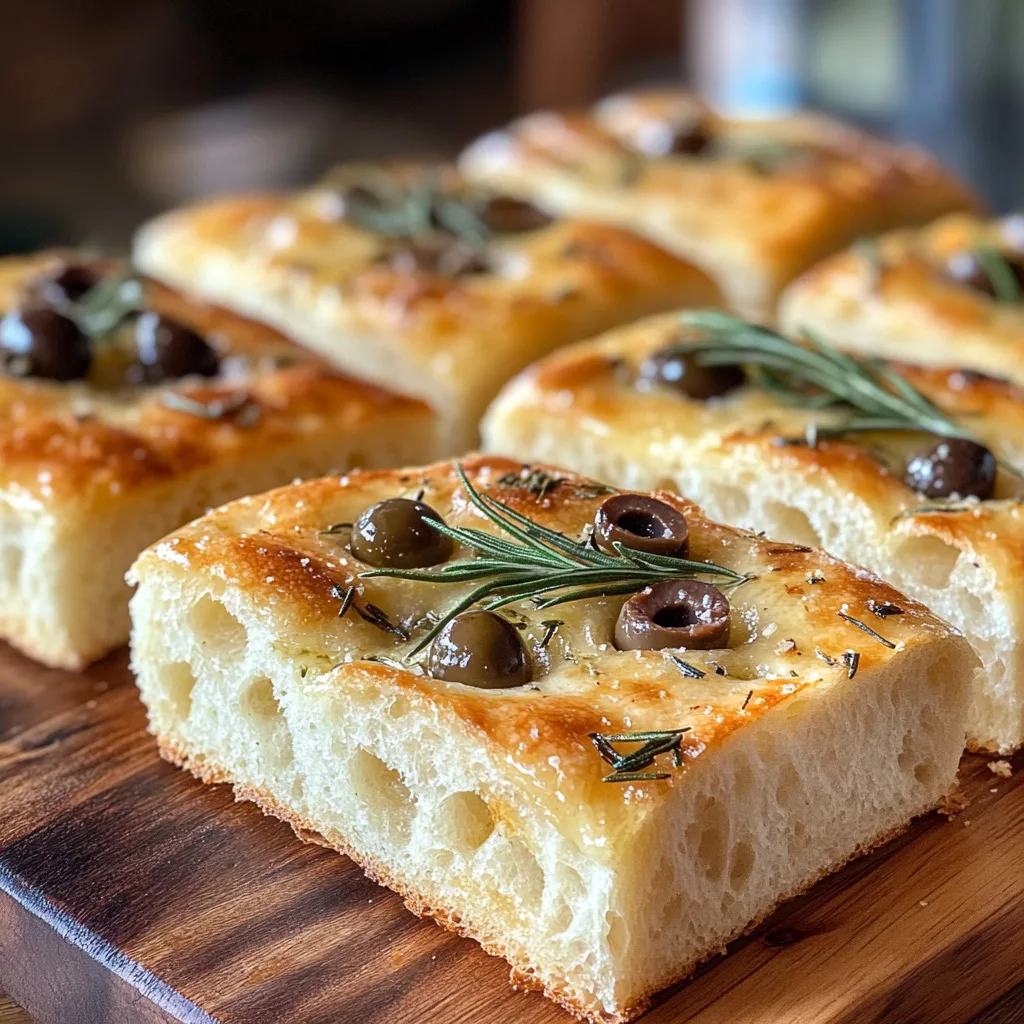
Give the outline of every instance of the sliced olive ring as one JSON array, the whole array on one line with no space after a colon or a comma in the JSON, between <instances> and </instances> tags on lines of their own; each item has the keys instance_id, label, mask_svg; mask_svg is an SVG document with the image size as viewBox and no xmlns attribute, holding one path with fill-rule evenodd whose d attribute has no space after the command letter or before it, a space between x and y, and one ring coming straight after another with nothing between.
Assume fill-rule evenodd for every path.
<instances>
[{"instance_id":1,"label":"sliced olive ring","mask_svg":"<svg viewBox=\"0 0 1024 1024\"><path fill-rule=\"evenodd\" d=\"M63 264L42 274L30 283L29 288L32 295L43 303L58 308L77 303L93 288L99 283L103 275L97 268L89 264Z\"/></svg>"},{"instance_id":2,"label":"sliced olive ring","mask_svg":"<svg viewBox=\"0 0 1024 1024\"><path fill-rule=\"evenodd\" d=\"M594 538L599 548L610 553L615 553L614 543L619 543L625 548L668 557L685 558L688 552L688 525L683 514L667 503L646 495L625 493L612 496L602 503L594 518Z\"/></svg>"},{"instance_id":3,"label":"sliced olive ring","mask_svg":"<svg viewBox=\"0 0 1024 1024\"><path fill-rule=\"evenodd\" d=\"M536 230L551 223L552 218L534 205L524 200L509 196L494 196L484 201L478 209L478 215L488 229L496 234L513 234Z\"/></svg>"},{"instance_id":4,"label":"sliced olive ring","mask_svg":"<svg viewBox=\"0 0 1024 1024\"><path fill-rule=\"evenodd\" d=\"M92 352L89 340L74 321L52 309L41 307L13 311L0 320L0 352L3 356L7 372L20 377L36 377L60 381L82 380L88 375L92 362Z\"/></svg>"},{"instance_id":5,"label":"sliced olive ring","mask_svg":"<svg viewBox=\"0 0 1024 1024\"><path fill-rule=\"evenodd\" d=\"M403 568L418 568L436 565L449 559L454 549L453 541L429 525L428 520L443 522L439 513L424 502L403 498L389 498L373 504L361 514L353 526L350 547L353 555L366 564L378 567Z\"/></svg>"},{"instance_id":6,"label":"sliced olive ring","mask_svg":"<svg viewBox=\"0 0 1024 1024\"><path fill-rule=\"evenodd\" d=\"M954 252L947 260L946 269L948 276L958 283L993 298L997 297L996 285L992 277L975 252L968 250ZM1004 255L1006 263L1016 280L1018 287L1024 291L1024 265L1017 254L1009 253Z\"/></svg>"},{"instance_id":7,"label":"sliced olive ring","mask_svg":"<svg viewBox=\"0 0 1024 1024\"><path fill-rule=\"evenodd\" d=\"M219 372L220 362L217 353L205 339L185 325L171 318L152 312L145 312L138 317L135 327L135 336L138 359L145 380L151 383L193 375L212 377Z\"/></svg>"},{"instance_id":8,"label":"sliced olive ring","mask_svg":"<svg viewBox=\"0 0 1024 1024\"><path fill-rule=\"evenodd\" d=\"M942 438L934 444L914 454L908 461L904 477L906 485L916 492L930 498L945 498L955 496L962 498L975 497L984 500L991 498L994 492L997 466L994 454L989 448L965 438Z\"/></svg>"},{"instance_id":9,"label":"sliced olive ring","mask_svg":"<svg viewBox=\"0 0 1024 1024\"><path fill-rule=\"evenodd\" d=\"M494 612L478 610L460 613L446 625L431 644L428 660L428 672L434 678L486 689L519 687L529 683L532 675L530 660L519 633L511 622Z\"/></svg>"},{"instance_id":10,"label":"sliced olive ring","mask_svg":"<svg viewBox=\"0 0 1024 1024\"><path fill-rule=\"evenodd\" d=\"M640 380L646 383L673 389L697 400L705 400L724 395L742 386L746 381L746 375L742 367L731 365L703 365L695 353L686 351L677 345L670 345L657 350L647 357L641 365L639 373Z\"/></svg>"},{"instance_id":11,"label":"sliced olive ring","mask_svg":"<svg viewBox=\"0 0 1024 1024\"><path fill-rule=\"evenodd\" d=\"M658 583L629 598L622 606L615 627L615 645L620 650L655 650L667 648L698 650L720 649L728 646L730 630L730 608L728 600L717 587L695 580L671 580Z\"/></svg>"}]
</instances>

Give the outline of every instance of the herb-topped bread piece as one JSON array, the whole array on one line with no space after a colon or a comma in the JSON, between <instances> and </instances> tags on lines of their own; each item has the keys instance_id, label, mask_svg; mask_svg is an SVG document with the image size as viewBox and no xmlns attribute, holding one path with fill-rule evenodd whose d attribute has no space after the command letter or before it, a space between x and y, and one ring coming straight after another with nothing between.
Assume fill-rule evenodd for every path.
<instances>
[{"instance_id":1,"label":"herb-topped bread piece","mask_svg":"<svg viewBox=\"0 0 1024 1024\"><path fill-rule=\"evenodd\" d=\"M324 184L295 195L226 198L166 214L139 231L134 258L144 271L173 286L270 324L342 368L431 402L442 416L447 446L453 454L477 444L479 417L502 384L525 366L559 346L645 314L670 308L721 303L719 292L703 272L623 229L580 221L553 219L531 204L481 188L469 188L451 167L380 167L357 165L338 170Z\"/></svg>"},{"instance_id":2,"label":"herb-topped bread piece","mask_svg":"<svg viewBox=\"0 0 1024 1024\"><path fill-rule=\"evenodd\" d=\"M713 313L657 317L570 349L535 366L507 387L488 414L484 433L488 447L524 458L551 460L626 487L675 487L723 521L817 547L869 568L936 611L969 637L982 662L975 679L968 739L973 748L1007 753L1024 743L1024 676L1021 626L1024 609L1019 583L1024 546L1024 395L1012 385L959 370L859 362L818 341L799 344L732 318Z\"/></svg>"},{"instance_id":3,"label":"herb-topped bread piece","mask_svg":"<svg viewBox=\"0 0 1024 1024\"><path fill-rule=\"evenodd\" d=\"M461 156L460 167L470 179L505 189L567 215L591 217L632 228L710 272L736 310L755 319L771 316L780 288L813 263L863 235L902 225L922 224L946 212L977 208L969 191L922 151L885 142L850 126L818 116L805 115L775 120L739 121L720 117L687 93L669 90L611 96L588 111L534 114L477 141Z\"/></svg>"},{"instance_id":4,"label":"herb-topped bread piece","mask_svg":"<svg viewBox=\"0 0 1024 1024\"><path fill-rule=\"evenodd\" d=\"M851 248L824 261L793 283L780 300L779 318L788 334L805 329L821 333L836 345L849 351L940 366L957 366L1024 384L1024 215L1018 214L990 222L966 215L950 215L922 230L893 232L874 239L864 239Z\"/></svg>"},{"instance_id":5,"label":"herb-topped bread piece","mask_svg":"<svg viewBox=\"0 0 1024 1024\"><path fill-rule=\"evenodd\" d=\"M652 993L679 979L786 899L936 805L953 786L962 745L972 653L953 630L876 578L817 551L770 541L711 522L691 503L666 493L624 493L550 468L475 455L461 464L331 477L231 503L145 551L133 568L133 665L163 756L290 821L298 833L349 854L373 877L403 893L408 905L509 959L516 983L542 989L585 1020L623 1021L642 1011Z\"/></svg>"},{"instance_id":6,"label":"herb-topped bread piece","mask_svg":"<svg viewBox=\"0 0 1024 1024\"><path fill-rule=\"evenodd\" d=\"M126 274L119 264L47 253L36 257L0 261L0 636L46 664L75 669L128 641L128 589L123 576L143 547L212 506L242 494L351 465L385 466L437 455L436 418L424 404L342 376L269 329Z\"/></svg>"}]
</instances>

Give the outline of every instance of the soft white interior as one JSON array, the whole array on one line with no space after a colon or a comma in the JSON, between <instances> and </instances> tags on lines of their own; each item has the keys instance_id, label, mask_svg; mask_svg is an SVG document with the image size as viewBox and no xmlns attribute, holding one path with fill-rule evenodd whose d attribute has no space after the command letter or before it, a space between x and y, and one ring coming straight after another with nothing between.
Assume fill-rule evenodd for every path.
<instances>
[{"instance_id":1,"label":"soft white interior","mask_svg":"<svg viewBox=\"0 0 1024 1024\"><path fill-rule=\"evenodd\" d=\"M375 433L344 438L323 435L275 450L257 452L232 463L220 463L131 495L106 500L102 511L70 505L56 510L4 501L0 494L0 635L43 663L70 669L78 668L128 641L130 590L123 577L140 551L175 528L228 500L304 478L357 466L386 467L429 459L435 455L435 442L430 425L421 416L413 423L379 424Z\"/></svg>"},{"instance_id":2,"label":"soft white interior","mask_svg":"<svg viewBox=\"0 0 1024 1024\"><path fill-rule=\"evenodd\" d=\"M761 717L689 767L684 783L646 813L636 807L636 826L618 832L606 848L579 847L559 825L541 814L506 757L422 695L364 674L359 662L321 668L300 649L280 641L282 608L268 614L241 591L165 563L148 562L133 601L133 664L153 729L166 749L217 778L224 778L335 842L418 905L435 909L545 984L548 992L598 1020L625 1020L642 1007L645 997L682 976L786 898L937 803L953 784L963 740L968 655L957 641L943 640L894 656L889 666L832 687L822 685Z\"/></svg>"},{"instance_id":3,"label":"soft white interior","mask_svg":"<svg viewBox=\"0 0 1024 1024\"><path fill-rule=\"evenodd\" d=\"M1024 744L1024 650L1018 641L1024 623L1005 591L997 586L996 570L983 559L934 535L911 535L907 525L881 518L865 499L840 486L824 473L777 472L752 451L698 448L691 440L667 438L649 450L640 450L627 438L616 444L580 426L575 432L552 429L541 414L529 416L516 412L516 389L511 389L494 406L484 425L485 448L526 460L549 461L626 488L675 490L702 505L712 518L780 539L826 549L833 555L870 569L956 626L969 639L981 662L975 673L967 734L970 747L1005 754Z\"/></svg>"}]
</instances>

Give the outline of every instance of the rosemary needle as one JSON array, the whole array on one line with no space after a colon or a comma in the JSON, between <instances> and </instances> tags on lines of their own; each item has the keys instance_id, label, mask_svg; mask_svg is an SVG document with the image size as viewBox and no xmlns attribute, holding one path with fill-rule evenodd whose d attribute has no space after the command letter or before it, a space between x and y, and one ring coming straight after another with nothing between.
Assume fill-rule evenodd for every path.
<instances>
[{"instance_id":1,"label":"rosemary needle","mask_svg":"<svg viewBox=\"0 0 1024 1024\"><path fill-rule=\"evenodd\" d=\"M712 577L722 586L736 586L752 578L712 563L645 553L615 544L615 555L602 551L539 524L475 488L457 462L454 468L470 502L507 536L501 536L473 527L456 527L431 519L424 519L434 529L475 553L477 557L449 562L437 570L385 568L361 572L360 578L388 577L432 583L473 583L477 584L439 619L409 654L413 656L428 645L454 617L477 603L485 610L494 610L516 602L532 601L538 610L578 600L634 593L660 580Z\"/></svg>"}]
</instances>

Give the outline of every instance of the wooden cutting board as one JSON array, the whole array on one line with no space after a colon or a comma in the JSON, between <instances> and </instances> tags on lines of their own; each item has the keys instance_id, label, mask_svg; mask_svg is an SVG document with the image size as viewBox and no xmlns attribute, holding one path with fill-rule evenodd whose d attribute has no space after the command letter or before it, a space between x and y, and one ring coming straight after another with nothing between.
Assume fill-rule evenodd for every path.
<instances>
[{"instance_id":1,"label":"wooden cutting board","mask_svg":"<svg viewBox=\"0 0 1024 1024\"><path fill-rule=\"evenodd\" d=\"M372 883L347 859L296 840L288 827L233 799L227 787L205 788L158 759L121 652L78 676L42 669L0 646L0 986L43 1024L117 1024L182 1021L192 1024L412 1024L569 1024L569 1016L536 994L512 993L503 962L407 912L398 897ZM697 979L662 996L644 1024L947 1024L1019 1024L1024 1018L1024 777L996 778L984 758L968 757L961 768L969 808L951 821L935 814L916 823L907 834L820 884L703 970Z\"/></svg>"}]
</instances>

